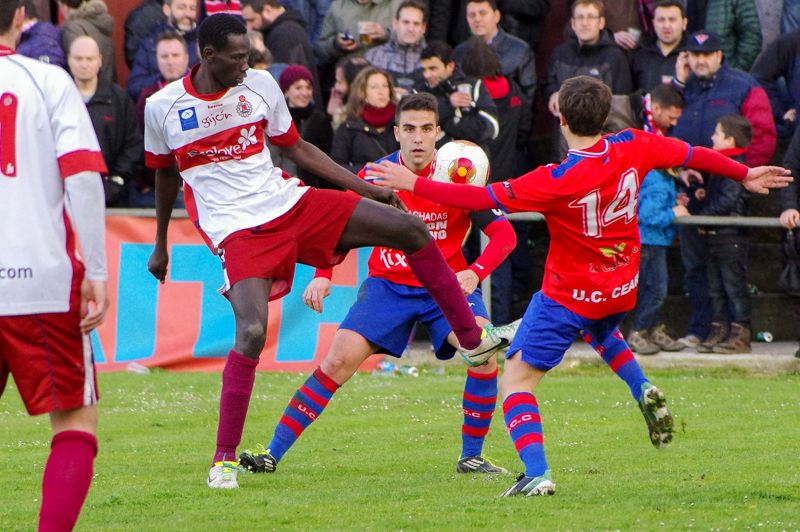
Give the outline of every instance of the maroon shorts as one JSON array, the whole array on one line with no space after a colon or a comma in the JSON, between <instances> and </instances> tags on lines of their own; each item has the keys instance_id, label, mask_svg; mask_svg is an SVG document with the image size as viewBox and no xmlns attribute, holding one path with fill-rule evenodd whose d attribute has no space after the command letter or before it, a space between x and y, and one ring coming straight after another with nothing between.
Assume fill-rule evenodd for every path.
<instances>
[{"instance_id":1,"label":"maroon shorts","mask_svg":"<svg viewBox=\"0 0 800 532\"><path fill-rule=\"evenodd\" d=\"M276 219L254 228L236 231L224 239L219 246L225 280L225 284L221 291L226 292L240 280L248 278L273 279L269 300L281 298L290 291L294 275L295 263L302 263L313 267L325 269L340 263L346 255L335 250L347 223L360 197L353 194L332 190L310 188L290 211Z\"/></svg>"},{"instance_id":2,"label":"maroon shorts","mask_svg":"<svg viewBox=\"0 0 800 532\"><path fill-rule=\"evenodd\" d=\"M66 410L96 404L98 397L92 349L89 337L80 332L80 280L83 275L76 275L72 288L69 311L62 313L48 313L14 316L0 316L0 396L10 372L29 414L36 415L59 410Z\"/></svg>"}]
</instances>

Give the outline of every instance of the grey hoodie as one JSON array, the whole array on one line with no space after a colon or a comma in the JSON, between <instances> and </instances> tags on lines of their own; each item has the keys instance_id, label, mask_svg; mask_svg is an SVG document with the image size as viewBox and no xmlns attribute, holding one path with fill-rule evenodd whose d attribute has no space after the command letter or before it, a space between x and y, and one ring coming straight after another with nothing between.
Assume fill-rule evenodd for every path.
<instances>
[{"instance_id":1,"label":"grey hoodie","mask_svg":"<svg viewBox=\"0 0 800 532\"><path fill-rule=\"evenodd\" d=\"M102 0L89 0L70 13L64 22L61 31L61 36L63 47L68 56L70 44L79 36L87 35L93 38L97 43L102 56L102 66L99 74L100 80L111 81L116 80L115 61L115 56L112 38L114 26L114 19L109 13L106 3Z\"/></svg>"}]
</instances>

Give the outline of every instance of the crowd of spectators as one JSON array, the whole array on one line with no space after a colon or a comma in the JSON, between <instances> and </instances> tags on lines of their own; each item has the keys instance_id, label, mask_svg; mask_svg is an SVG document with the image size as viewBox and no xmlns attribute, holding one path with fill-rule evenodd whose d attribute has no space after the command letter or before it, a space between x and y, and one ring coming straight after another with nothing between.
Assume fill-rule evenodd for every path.
<instances>
[{"instance_id":1,"label":"crowd of spectators","mask_svg":"<svg viewBox=\"0 0 800 532\"><path fill-rule=\"evenodd\" d=\"M124 88L119 87L112 36L116 26L104 0L58 0L59 13L40 16L37 0L26 0L26 22L18 53L67 68L81 92L96 128L109 173L105 176L108 207L150 207L154 204L153 177L143 166L141 117L148 96L186 75L199 60L196 29L202 18L223 12L239 16L249 29L252 46L250 66L270 71L284 93L299 133L351 171L398 149L393 131L395 103L405 94L421 90L437 96L442 134L439 145L453 139L475 141L491 155L493 181L511 178L540 164L559 161L567 150L558 132L558 90L567 78L585 74L603 80L615 93L607 131L631 127L680 138L692 144L716 148L715 135L734 140L736 155L752 166L785 159L795 173L800 169L800 134L796 128L800 98L800 0L479 0L141 0L116 27L124 33L124 60L130 71ZM657 312L665 292L665 247L672 243L674 217L695 214L748 214L747 195L713 178L679 170L657 174L642 191L642 304L633 324L632 345L643 354L688 346L713 350L733 343L739 351L749 350L749 309L728 282L746 283L747 238L686 224L677 229L691 306L689 325L678 341L666 334ZM515 280L529 275L530 260L525 258L528 225L515 226L523 254L517 253L495 273L493 311L498 322L508 321ZM797 186L780 193L781 224L792 230L799 222ZM734 245L745 271L711 270ZM279 148L271 147L272 158L290 174L299 172L284 161ZM300 173L307 185L327 186L323 177ZM567 22L553 30L551 20L563 21L567 13Z\"/></svg>"}]
</instances>

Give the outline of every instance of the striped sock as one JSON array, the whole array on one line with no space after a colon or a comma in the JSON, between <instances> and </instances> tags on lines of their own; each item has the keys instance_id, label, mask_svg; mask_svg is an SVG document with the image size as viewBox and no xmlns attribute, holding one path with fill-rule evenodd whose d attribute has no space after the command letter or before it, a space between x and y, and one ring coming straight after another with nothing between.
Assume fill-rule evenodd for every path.
<instances>
[{"instance_id":1,"label":"striped sock","mask_svg":"<svg viewBox=\"0 0 800 532\"><path fill-rule=\"evenodd\" d=\"M617 327L600 346L591 334L585 333L584 338L596 351L610 368L628 385L634 399L638 401L641 395L641 386L648 381L621 333Z\"/></svg>"},{"instance_id":2,"label":"striped sock","mask_svg":"<svg viewBox=\"0 0 800 532\"><path fill-rule=\"evenodd\" d=\"M534 395L527 392L517 392L507 396L503 403L504 419L510 436L525 467L526 476L539 476L548 470L543 444L542 427L538 404Z\"/></svg>"},{"instance_id":3,"label":"striped sock","mask_svg":"<svg viewBox=\"0 0 800 532\"><path fill-rule=\"evenodd\" d=\"M276 461L280 461L283 456L296 441L307 427L319 417L335 392L340 386L328 376L318 367L314 372L296 392L290 401L276 427L271 441L268 448Z\"/></svg>"},{"instance_id":4,"label":"striped sock","mask_svg":"<svg viewBox=\"0 0 800 532\"><path fill-rule=\"evenodd\" d=\"M490 427L497 400L497 368L490 374L474 372L472 369L468 369L463 395L462 405L464 418L462 428L462 449L461 458L476 456L481 456L483 444Z\"/></svg>"}]
</instances>

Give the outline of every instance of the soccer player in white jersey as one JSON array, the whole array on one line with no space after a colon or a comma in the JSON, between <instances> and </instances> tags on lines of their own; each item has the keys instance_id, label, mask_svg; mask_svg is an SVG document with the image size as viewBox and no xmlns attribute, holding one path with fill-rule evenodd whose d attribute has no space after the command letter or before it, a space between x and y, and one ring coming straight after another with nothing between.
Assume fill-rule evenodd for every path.
<instances>
[{"instance_id":1,"label":"soccer player in white jersey","mask_svg":"<svg viewBox=\"0 0 800 532\"><path fill-rule=\"evenodd\" d=\"M50 454L43 475L39 531L71 530L77 520L93 476L93 464L96 453L97 395L93 358L88 333L103 321L107 309L104 228L104 195L100 175L106 171L92 124L73 82L63 69L17 55L14 49L23 27L24 11L19 0L0 1L0 243L0 359L0 396L11 373L29 415L49 413L53 434ZM75 254L75 232L79 236L85 267Z\"/></svg>"},{"instance_id":2,"label":"soccer player in white jersey","mask_svg":"<svg viewBox=\"0 0 800 532\"><path fill-rule=\"evenodd\" d=\"M380 204L402 205L393 191L371 185L334 163L328 156L299 137L277 82L266 72L248 69L249 42L245 28L237 18L222 14L206 18L197 30L202 62L183 79L173 82L147 100L145 116L145 162L156 171L157 236L148 267L153 276L164 282L168 263L167 230L172 208L182 177L187 210L211 248L221 258L225 281L224 292L233 307L236 323L235 341L223 371L217 444L208 479L209 488L238 488L236 459L258 361L266 339L267 303L290 292L296 262L324 269L339 263L350 249L374 245L403 250L414 274L441 308L466 356L497 350L511 340L505 330L478 326L457 280L420 217ZM273 165L265 142L278 145L298 166L365 197L302 186Z\"/></svg>"}]
</instances>

